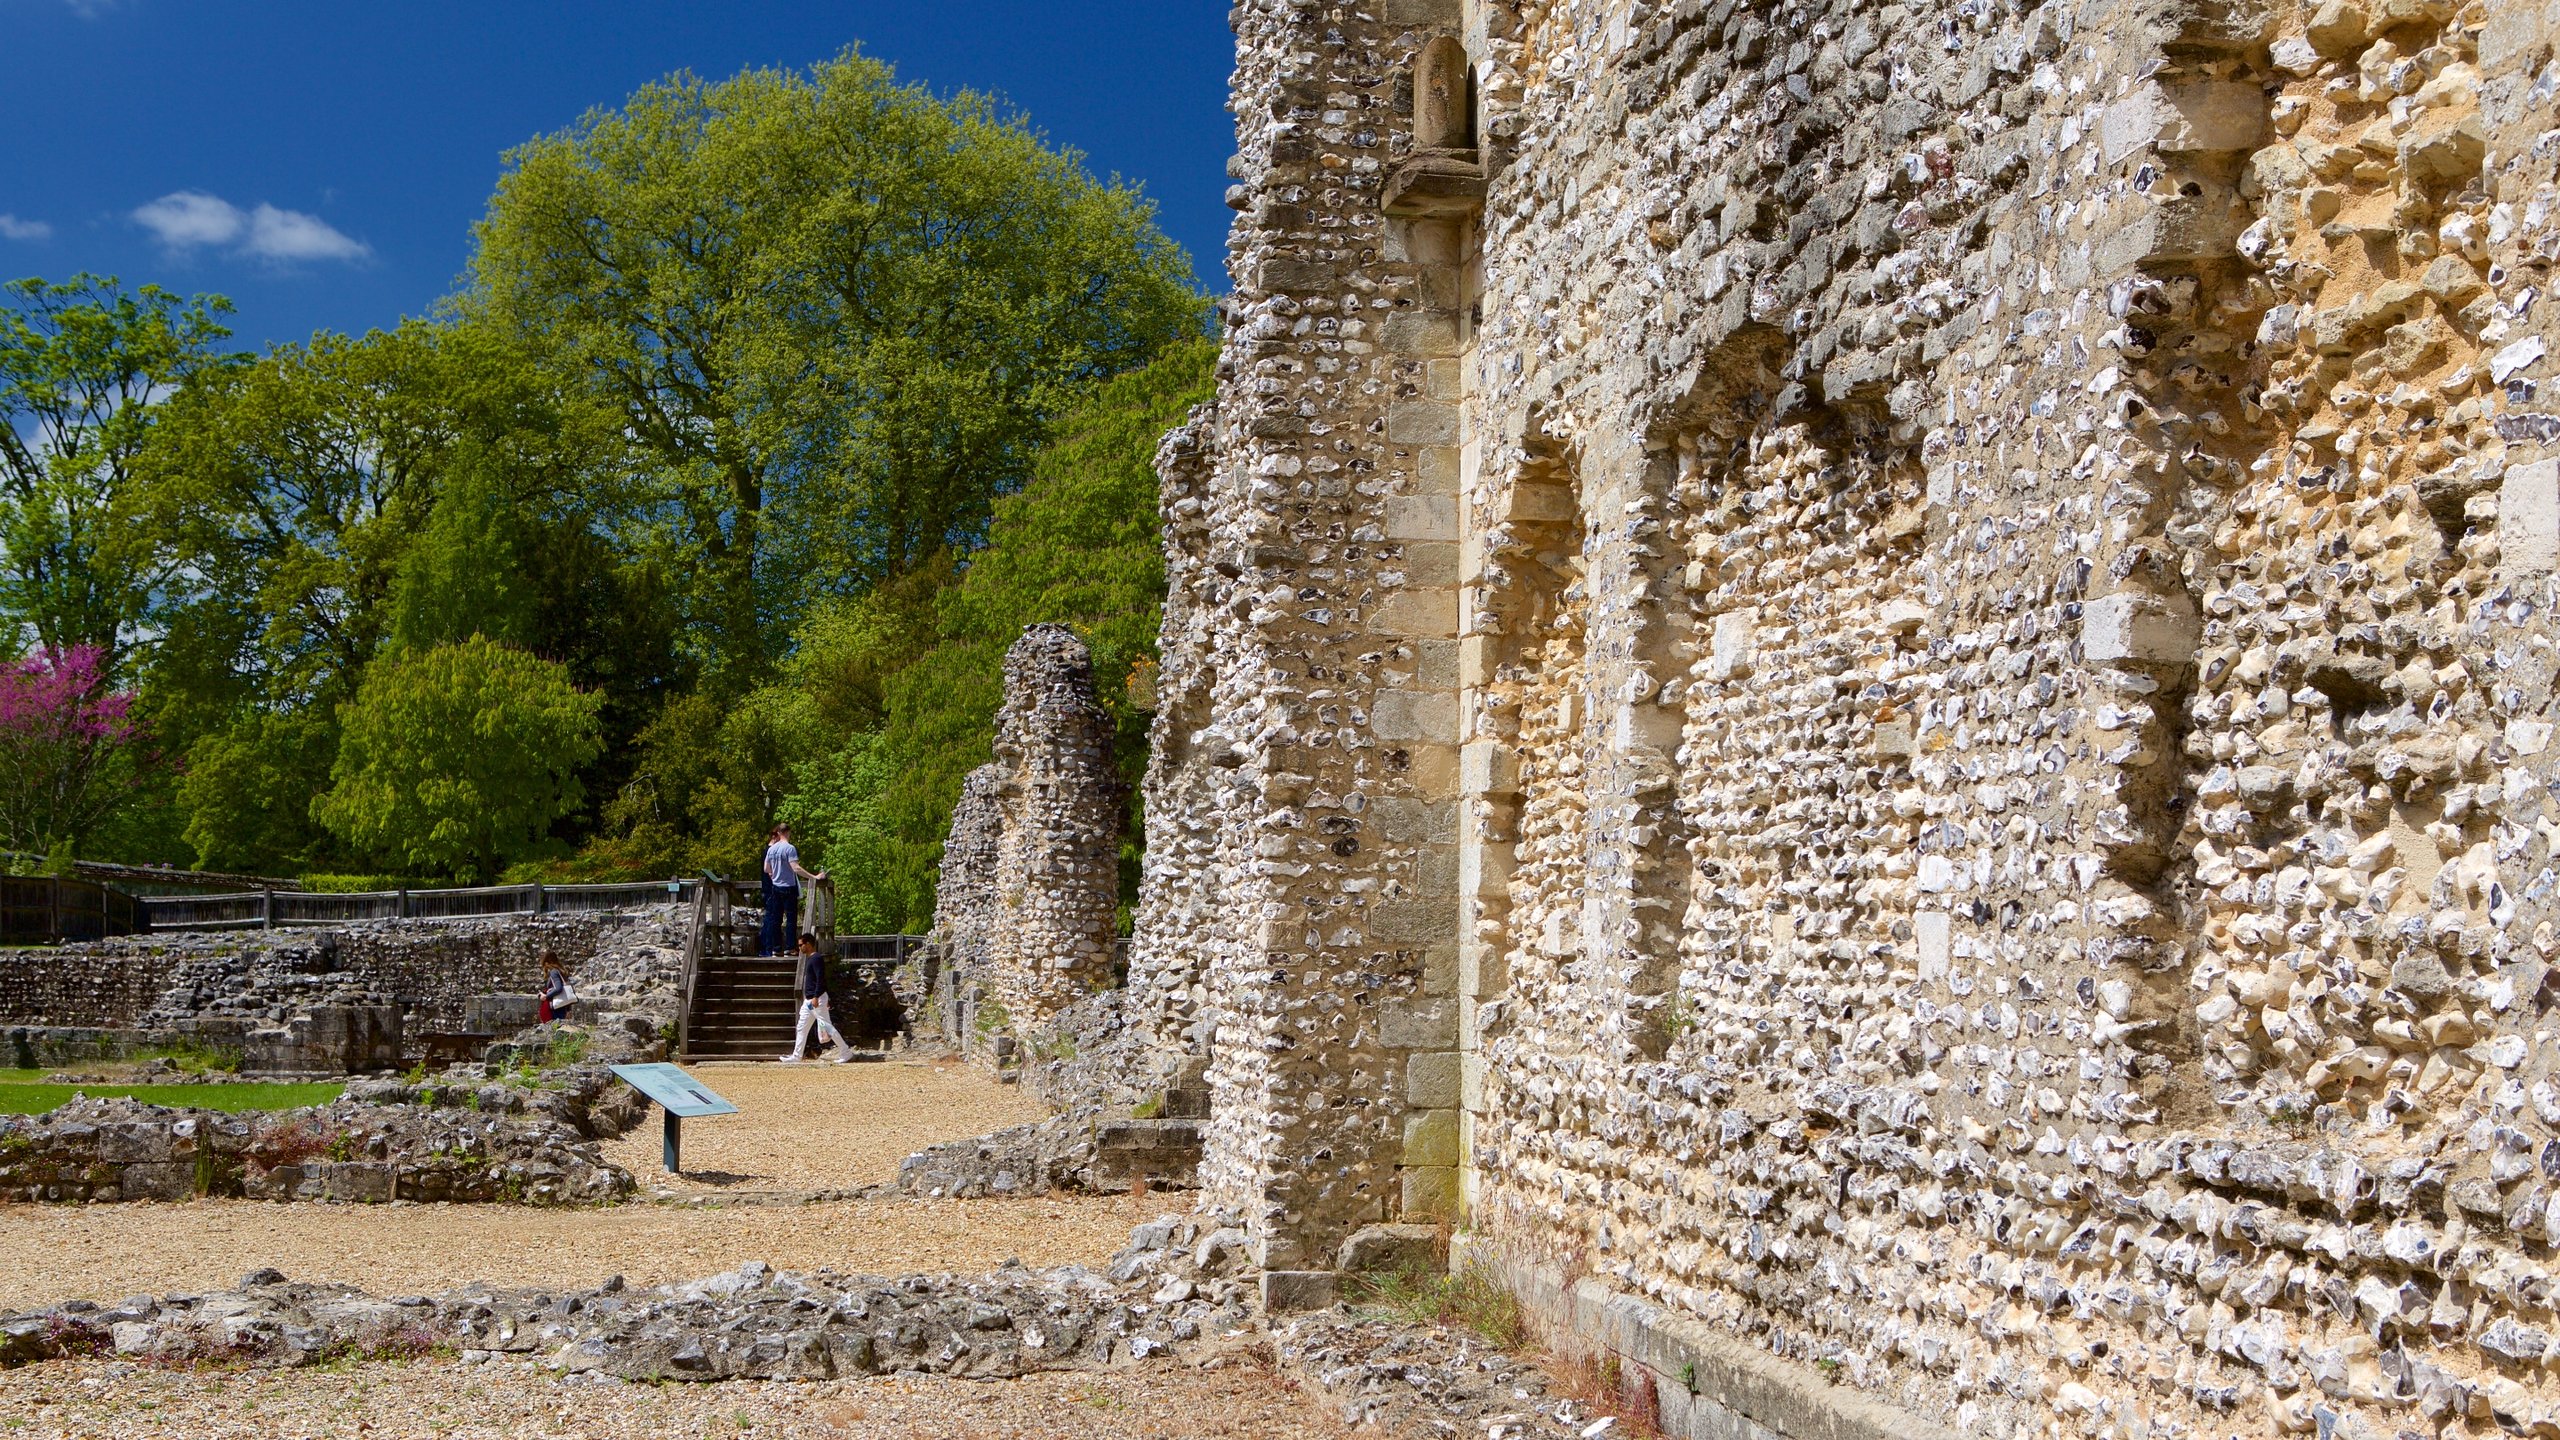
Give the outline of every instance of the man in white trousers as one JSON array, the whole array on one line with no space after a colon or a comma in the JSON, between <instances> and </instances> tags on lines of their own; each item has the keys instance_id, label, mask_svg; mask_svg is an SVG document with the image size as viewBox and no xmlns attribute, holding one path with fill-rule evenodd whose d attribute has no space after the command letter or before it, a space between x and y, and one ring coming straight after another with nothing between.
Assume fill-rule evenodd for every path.
<instances>
[{"instance_id":1,"label":"man in white trousers","mask_svg":"<svg viewBox=\"0 0 2560 1440\"><path fill-rule=\"evenodd\" d=\"M848 1042L832 1023L830 1001L825 985L824 962L815 936L799 936L798 974L800 1003L793 1051L779 1058L782 1064L801 1063L814 1026L822 1043L835 1046L834 1063L848 1063L854 1056Z\"/></svg>"}]
</instances>

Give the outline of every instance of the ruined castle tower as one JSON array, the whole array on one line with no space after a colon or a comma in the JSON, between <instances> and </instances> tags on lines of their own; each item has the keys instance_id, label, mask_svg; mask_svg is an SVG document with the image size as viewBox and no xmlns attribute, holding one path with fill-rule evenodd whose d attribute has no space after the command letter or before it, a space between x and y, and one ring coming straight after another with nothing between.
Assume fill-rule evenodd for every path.
<instances>
[{"instance_id":1,"label":"ruined castle tower","mask_svg":"<svg viewBox=\"0 0 2560 1440\"><path fill-rule=\"evenodd\" d=\"M1664 1416L1792 1434L1852 1403L1895 1434L2483 1433L2560 1424L2553 1350L2560 1078L2545 1010L2560 996L2553 615L2560 511L2551 267L2560 259L2560 13L2544 0L1908 0L1239 0L1230 306L1219 396L1163 452L1169 597L1135 976L1212 1084L1203 1202L1242 1213L1275 1297L1318 1292L1345 1235L1374 1221L1447 1218L1551 1320L1657 1370L1675 1353L1758 1377L1729 1396L1664 1384Z\"/></svg>"},{"instance_id":2,"label":"ruined castle tower","mask_svg":"<svg viewBox=\"0 0 2560 1440\"><path fill-rule=\"evenodd\" d=\"M1034 1026L1061 1008L1112 983L1124 790L1113 764L1111 723L1094 699L1092 662L1085 644L1063 625L1033 625L1012 645L1004 662L1005 701L998 715L996 741L997 805L1003 817L996 843L987 951L993 986L1018 1030Z\"/></svg>"}]
</instances>

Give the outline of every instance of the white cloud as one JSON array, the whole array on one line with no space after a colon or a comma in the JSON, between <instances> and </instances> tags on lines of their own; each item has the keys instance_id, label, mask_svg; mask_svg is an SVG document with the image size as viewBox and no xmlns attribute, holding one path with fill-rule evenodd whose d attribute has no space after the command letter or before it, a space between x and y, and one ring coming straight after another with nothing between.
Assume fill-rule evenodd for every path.
<instances>
[{"instance_id":1,"label":"white cloud","mask_svg":"<svg viewBox=\"0 0 2560 1440\"><path fill-rule=\"evenodd\" d=\"M117 7L119 0L67 0L68 8L78 17L85 20L94 20Z\"/></svg>"},{"instance_id":2,"label":"white cloud","mask_svg":"<svg viewBox=\"0 0 2560 1440\"><path fill-rule=\"evenodd\" d=\"M245 250L254 256L279 261L320 260L356 261L370 256L370 247L341 233L317 217L305 213L285 210L262 203L250 214Z\"/></svg>"},{"instance_id":3,"label":"white cloud","mask_svg":"<svg viewBox=\"0 0 2560 1440\"><path fill-rule=\"evenodd\" d=\"M53 232L50 224L40 221L22 219L11 214L0 212L0 238L12 241L39 242L50 238Z\"/></svg>"},{"instance_id":4,"label":"white cloud","mask_svg":"<svg viewBox=\"0 0 2560 1440\"><path fill-rule=\"evenodd\" d=\"M227 248L236 254L278 263L327 260L354 262L371 256L370 247L346 235L315 216L262 203L247 211L220 197L197 191L178 191L136 209L130 218L153 233L166 247L180 252L209 247Z\"/></svg>"},{"instance_id":5,"label":"white cloud","mask_svg":"<svg viewBox=\"0 0 2560 1440\"><path fill-rule=\"evenodd\" d=\"M202 246L230 244L246 230L247 219L239 209L221 198L200 192L180 190L136 209L131 218L152 232L164 245L181 250Z\"/></svg>"}]
</instances>

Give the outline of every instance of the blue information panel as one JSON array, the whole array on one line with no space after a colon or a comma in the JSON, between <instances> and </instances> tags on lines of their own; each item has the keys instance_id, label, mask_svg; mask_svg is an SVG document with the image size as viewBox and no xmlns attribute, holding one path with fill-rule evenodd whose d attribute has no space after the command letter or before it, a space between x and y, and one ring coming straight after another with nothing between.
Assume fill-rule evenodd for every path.
<instances>
[{"instance_id":1,"label":"blue information panel","mask_svg":"<svg viewBox=\"0 0 2560 1440\"><path fill-rule=\"evenodd\" d=\"M676 1065L668 1063L613 1065L612 1072L662 1106L671 1117L697 1117L737 1113L737 1108Z\"/></svg>"}]
</instances>

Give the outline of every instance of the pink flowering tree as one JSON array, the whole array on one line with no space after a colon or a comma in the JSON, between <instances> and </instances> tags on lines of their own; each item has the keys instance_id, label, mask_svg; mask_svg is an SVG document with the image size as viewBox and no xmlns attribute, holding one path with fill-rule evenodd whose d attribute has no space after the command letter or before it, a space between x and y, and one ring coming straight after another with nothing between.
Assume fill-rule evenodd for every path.
<instances>
[{"instance_id":1,"label":"pink flowering tree","mask_svg":"<svg viewBox=\"0 0 2560 1440\"><path fill-rule=\"evenodd\" d=\"M114 689L106 676L104 652L98 646L78 645L0 666L0 848L37 852L84 840L130 791L136 776L140 732L132 714L133 695Z\"/></svg>"}]
</instances>

